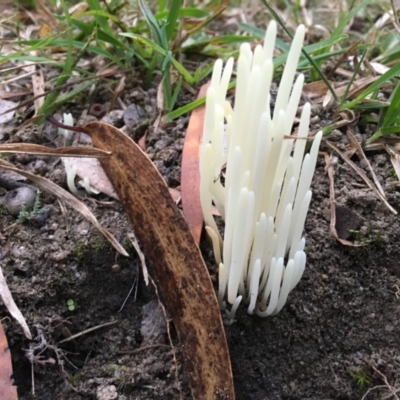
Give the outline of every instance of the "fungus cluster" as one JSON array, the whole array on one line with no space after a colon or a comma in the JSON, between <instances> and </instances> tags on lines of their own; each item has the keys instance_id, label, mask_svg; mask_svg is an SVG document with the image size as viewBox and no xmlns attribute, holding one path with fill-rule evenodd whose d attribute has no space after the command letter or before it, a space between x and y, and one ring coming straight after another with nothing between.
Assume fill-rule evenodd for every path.
<instances>
[{"instance_id":1,"label":"fungus cluster","mask_svg":"<svg viewBox=\"0 0 400 400\"><path fill-rule=\"evenodd\" d=\"M242 302L248 303L248 313L255 313L262 317L278 313L284 305L290 292L299 282L306 264L305 243L302 233L311 198L310 187L315 168L322 131L315 136L309 153L305 154L310 118L310 103L303 106L297 132L292 135L293 127L303 88L304 77L301 73L295 78L304 38L305 26L298 26L287 59L272 112L270 88L273 77L273 55L277 30L276 22L271 22L266 33L263 46L259 45L252 51L248 43L242 44L237 64L237 77L235 98L233 109L226 97L234 63L231 57L224 66L222 60L216 61L206 99L206 113L200 159L200 194L206 229L212 240L216 262L219 266L219 283L218 296L220 307L225 310L227 323L232 322L238 306ZM225 222L224 234L222 239L212 213L213 203Z\"/></svg>"}]
</instances>

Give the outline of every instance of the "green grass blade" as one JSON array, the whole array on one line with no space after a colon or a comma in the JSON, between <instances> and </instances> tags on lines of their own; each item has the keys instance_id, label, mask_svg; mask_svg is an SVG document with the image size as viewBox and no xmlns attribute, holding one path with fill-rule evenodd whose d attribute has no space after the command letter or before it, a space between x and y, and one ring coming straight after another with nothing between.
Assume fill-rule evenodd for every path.
<instances>
[{"instance_id":1,"label":"green grass blade","mask_svg":"<svg viewBox=\"0 0 400 400\"><path fill-rule=\"evenodd\" d=\"M173 93L171 98L170 109L171 110L173 109L175 105L179 94L181 89L182 83L182 77L181 75L176 83L175 89Z\"/></svg>"},{"instance_id":2,"label":"green grass blade","mask_svg":"<svg viewBox=\"0 0 400 400\"><path fill-rule=\"evenodd\" d=\"M130 48L121 41L117 40L114 36L110 35L102 30L103 29L97 28L96 41L102 41L110 44L116 47L121 48L126 50ZM87 35L91 35L95 27L93 23L89 24L76 19L77 18L72 18L71 21L72 25L76 27L80 30Z\"/></svg>"},{"instance_id":3,"label":"green grass blade","mask_svg":"<svg viewBox=\"0 0 400 400\"><path fill-rule=\"evenodd\" d=\"M76 19L82 16L92 15L98 17L103 17L107 20L108 19L112 20L112 21L120 23L120 19L117 17L105 11L98 9L91 10L87 11L75 14L74 13L74 18Z\"/></svg>"},{"instance_id":4,"label":"green grass blade","mask_svg":"<svg viewBox=\"0 0 400 400\"><path fill-rule=\"evenodd\" d=\"M189 113L195 109L196 108L204 104L205 102L205 97L203 97L185 105L173 111L168 113L166 117L166 121L169 122L185 114Z\"/></svg>"},{"instance_id":5,"label":"green grass blade","mask_svg":"<svg viewBox=\"0 0 400 400\"><path fill-rule=\"evenodd\" d=\"M241 29L245 32L249 33L251 35L255 36L259 38L263 38L265 35L265 30L262 29L246 23L239 22L238 24Z\"/></svg>"},{"instance_id":6,"label":"green grass blade","mask_svg":"<svg viewBox=\"0 0 400 400\"><path fill-rule=\"evenodd\" d=\"M179 22L178 17L179 19L179 12L182 6L182 1L180 0L172 0L171 2L171 6L168 14L166 22L165 29L166 38L168 43L172 40L176 29Z\"/></svg>"},{"instance_id":7,"label":"green grass blade","mask_svg":"<svg viewBox=\"0 0 400 400\"><path fill-rule=\"evenodd\" d=\"M204 79L209 75L210 75L213 69L214 65L213 63L210 63L206 66L199 66L195 72L194 77L193 76L195 85L196 84Z\"/></svg>"},{"instance_id":8,"label":"green grass blade","mask_svg":"<svg viewBox=\"0 0 400 400\"><path fill-rule=\"evenodd\" d=\"M139 6L143 14L152 33L153 39L158 45L163 47L166 50L167 46L166 38L164 37L158 22L154 16L154 15L148 6L146 1L144 0L139 0Z\"/></svg>"},{"instance_id":9,"label":"green grass blade","mask_svg":"<svg viewBox=\"0 0 400 400\"><path fill-rule=\"evenodd\" d=\"M210 17L211 13L205 10L200 9L196 8L192 8L181 8L179 12L179 18L183 19L184 18L196 18L200 19ZM147 23L146 21L140 21L136 26L130 29L130 32L143 34L145 32ZM169 11L165 11L155 14L154 16L157 21L162 21L168 18Z\"/></svg>"},{"instance_id":10,"label":"green grass blade","mask_svg":"<svg viewBox=\"0 0 400 400\"><path fill-rule=\"evenodd\" d=\"M68 36L66 46L67 49L66 58L63 70L61 74L57 79L55 85L55 90L48 95L45 99L42 105L38 111L38 115L47 115L53 112L54 108L54 104L59 94L59 90L57 88L66 83L71 75L73 66L73 59L72 55L73 45L73 38L72 27L67 32ZM69 26L71 26L71 18L69 14L68 8L64 0L61 0L61 4L66 18ZM45 117L41 117L37 122L39 124L43 122L44 118Z\"/></svg>"},{"instance_id":11,"label":"green grass blade","mask_svg":"<svg viewBox=\"0 0 400 400\"><path fill-rule=\"evenodd\" d=\"M89 52L102 56L112 61L117 65L122 68L124 68L124 66L120 59L117 58L107 51L93 45L87 45L86 43L79 41L74 41L73 39L72 43L73 47L78 48L76 49L81 49L85 48ZM68 45L68 40L64 39L57 39L50 42L46 47L60 46L64 46L64 47ZM20 44L32 44L39 42L39 40L31 40L27 41L19 41ZM27 51L26 49L21 53L25 53ZM31 47L37 47L36 45ZM0 58L0 64L2 61Z\"/></svg>"},{"instance_id":12,"label":"green grass blade","mask_svg":"<svg viewBox=\"0 0 400 400\"><path fill-rule=\"evenodd\" d=\"M256 36L228 35L225 35L218 37L212 37L205 39L201 39L193 41L188 45L184 46L178 50L183 51L193 51L197 48L201 48L210 45L214 45L218 47L235 44L247 42L254 40L259 38ZM221 53L224 49L220 49Z\"/></svg>"},{"instance_id":13,"label":"green grass blade","mask_svg":"<svg viewBox=\"0 0 400 400\"><path fill-rule=\"evenodd\" d=\"M132 33L120 33L120 35L130 37L135 40L149 47L165 57L167 56L168 51L164 49L153 41L140 35ZM174 67L183 77L189 84L193 84L194 80L192 76L182 64L177 61L174 57L171 57L171 62Z\"/></svg>"},{"instance_id":14,"label":"green grass blade","mask_svg":"<svg viewBox=\"0 0 400 400\"><path fill-rule=\"evenodd\" d=\"M350 109L357 105L369 95L379 88L382 84L394 78L400 74L400 64L397 64L385 73L367 88L356 98L353 100L344 104L343 103L343 108L348 108Z\"/></svg>"},{"instance_id":15,"label":"green grass blade","mask_svg":"<svg viewBox=\"0 0 400 400\"><path fill-rule=\"evenodd\" d=\"M164 11L166 8L166 0L159 0L158 3L158 8L159 12L164 12Z\"/></svg>"},{"instance_id":16,"label":"green grass blade","mask_svg":"<svg viewBox=\"0 0 400 400\"><path fill-rule=\"evenodd\" d=\"M383 119L382 129L384 129L395 123L399 119L400 107L400 82L398 82L396 87L389 100L389 104L390 104L385 114L384 121Z\"/></svg>"},{"instance_id":17,"label":"green grass blade","mask_svg":"<svg viewBox=\"0 0 400 400\"><path fill-rule=\"evenodd\" d=\"M367 53L367 50L364 50L364 51L359 62L358 62L357 66L354 70L350 80L342 97L341 104L342 106L348 96L348 94L353 83L356 78L363 63L365 57Z\"/></svg>"},{"instance_id":18,"label":"green grass blade","mask_svg":"<svg viewBox=\"0 0 400 400\"><path fill-rule=\"evenodd\" d=\"M30 52L47 47L49 45L62 35L66 33L64 32L61 33L44 39L40 39L31 41L15 41L14 44L25 44L29 46L29 47L15 52L6 56L0 56L0 65L12 59L17 59L22 56L29 57L24 55Z\"/></svg>"},{"instance_id":19,"label":"green grass blade","mask_svg":"<svg viewBox=\"0 0 400 400\"><path fill-rule=\"evenodd\" d=\"M50 109L54 110L58 109L61 105L76 98L76 96L83 92L93 84L92 80L88 81L86 81L81 83L76 86L70 91L64 94L59 96ZM51 111L50 114L52 113Z\"/></svg>"},{"instance_id":20,"label":"green grass blade","mask_svg":"<svg viewBox=\"0 0 400 400\"><path fill-rule=\"evenodd\" d=\"M107 17L102 16L101 13L102 11L100 2L97 0L87 0L87 2L89 6L90 11L88 12L96 12L98 13L94 15L95 17L96 22L101 29L105 32L109 33L112 36L113 32L110 26L109 26Z\"/></svg>"},{"instance_id":21,"label":"green grass blade","mask_svg":"<svg viewBox=\"0 0 400 400\"><path fill-rule=\"evenodd\" d=\"M331 36L336 36L343 33L344 28L348 25L352 18L354 18L356 14L368 5L371 1L372 0L364 0L356 7L355 7L349 12L341 16L340 21L340 22L337 27L333 31Z\"/></svg>"}]
</instances>

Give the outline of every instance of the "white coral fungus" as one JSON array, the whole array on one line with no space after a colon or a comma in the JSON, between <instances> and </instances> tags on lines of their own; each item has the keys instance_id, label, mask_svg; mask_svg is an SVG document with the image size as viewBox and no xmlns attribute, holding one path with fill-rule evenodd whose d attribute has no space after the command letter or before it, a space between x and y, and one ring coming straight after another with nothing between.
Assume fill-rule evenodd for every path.
<instances>
[{"instance_id":1,"label":"white coral fungus","mask_svg":"<svg viewBox=\"0 0 400 400\"><path fill-rule=\"evenodd\" d=\"M224 68L222 60L216 61L206 99L206 114L200 160L201 191L201 202L207 231L212 239L215 257L219 267L219 285L218 296L221 309L225 309L227 323L232 322L237 308L242 300L248 304L248 313L255 313L262 317L278 313L284 305L290 292L299 282L306 264L305 243L302 233L311 198L310 186L315 168L322 131L315 136L309 153L304 156L310 120L310 104L304 104L296 137L290 138L303 87L304 77L301 73L293 84L304 38L305 26L298 26L290 49L272 114L270 107L270 88L273 76L273 54L277 28L275 22L271 22L267 30L263 46L257 45L253 53L249 44L242 44L237 65L237 79L234 109L226 99L227 90L233 68L233 58L229 59ZM220 236L212 211L213 202L225 222L224 241ZM223 183L220 176L226 163L226 172ZM229 312L226 306L226 301L232 306Z\"/></svg>"}]
</instances>

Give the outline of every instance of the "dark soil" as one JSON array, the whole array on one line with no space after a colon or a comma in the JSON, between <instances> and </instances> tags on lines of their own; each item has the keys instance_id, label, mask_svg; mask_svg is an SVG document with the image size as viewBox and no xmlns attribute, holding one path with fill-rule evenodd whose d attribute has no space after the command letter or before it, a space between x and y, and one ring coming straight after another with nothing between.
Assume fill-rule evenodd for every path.
<instances>
[{"instance_id":1,"label":"dark soil","mask_svg":"<svg viewBox=\"0 0 400 400\"><path fill-rule=\"evenodd\" d=\"M127 259L120 257L92 226L76 212L62 210L53 197L43 195L42 201L51 205L52 213L42 226L16 223L15 218L4 213L0 215L0 232L8 239L1 242L1 266L11 291L36 338L30 342L25 339L21 329L2 306L0 312L12 354L15 381L20 400L87 399L111 400L191 398L179 353L179 344L172 326L169 341L164 315L152 286L146 287L141 275L139 263L126 235L132 231L120 203L101 196L85 200L103 226L109 229L133 256ZM340 160L335 167L336 202L346 217L338 220L338 231L363 247L344 246L331 237L329 231L329 183L324 158L320 157L313 184L313 198L305 229L308 259L305 274L290 296L287 304L278 315L266 319L250 316L241 308L233 325L226 327L238 400L360 400L372 387L381 386L366 395L367 400L390 398L390 384L395 389L400 377L400 270L397 262L400 258L398 217L391 213L350 167ZM169 125L149 129L147 151L170 187L179 186L181 153L187 117ZM389 158L382 152L367 155L394 209L400 209L400 194L396 187ZM137 91L124 101L141 105L150 121L155 117L154 90L150 92ZM53 168L46 174L65 187L65 177L61 164L52 164L54 160L44 159ZM211 273L215 275L212 256L207 243L203 243L204 254ZM73 335L109 322L114 324L102 327L69 341L59 342ZM344 135L337 131L331 136L341 148L348 142ZM34 365L27 359L27 348L34 352ZM354 157L354 161L368 174L364 164ZM67 300L73 300L74 310L68 310ZM7 190L0 188L0 195L3 199ZM131 134L138 125L126 128ZM2 140L13 139L7 133Z\"/></svg>"}]
</instances>

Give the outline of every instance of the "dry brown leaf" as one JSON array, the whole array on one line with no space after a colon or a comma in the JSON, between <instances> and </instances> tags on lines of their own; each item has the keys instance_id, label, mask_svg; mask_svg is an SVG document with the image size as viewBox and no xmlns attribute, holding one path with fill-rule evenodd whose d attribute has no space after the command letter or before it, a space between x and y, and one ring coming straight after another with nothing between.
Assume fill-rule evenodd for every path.
<instances>
[{"instance_id":1,"label":"dry brown leaf","mask_svg":"<svg viewBox=\"0 0 400 400\"><path fill-rule=\"evenodd\" d=\"M92 122L83 127L91 137L94 146L112 151L112 156L100 161L113 185L131 221L142 250L146 257L148 269L155 282L162 299L174 323L181 342L185 364L191 384L192 394L195 399L235 399L234 388L229 353L219 308L214 290L206 265L185 221L170 195L164 181L152 163L139 147L127 136L113 126L99 122Z\"/></svg>"},{"instance_id":2,"label":"dry brown leaf","mask_svg":"<svg viewBox=\"0 0 400 400\"><path fill-rule=\"evenodd\" d=\"M0 159L0 168L16 172L26 177L32 181L41 189L49 192L54 195L60 200L65 202L79 212L95 226L106 238L117 251L122 255L129 256L126 251L109 231L101 226L88 207L76 198L73 195L46 178L39 176L33 174L15 167L9 162Z\"/></svg>"},{"instance_id":3,"label":"dry brown leaf","mask_svg":"<svg viewBox=\"0 0 400 400\"><path fill-rule=\"evenodd\" d=\"M70 15L73 15L81 13L86 11L88 8L89 7L87 3L85 2L80 2L70 7L69 10Z\"/></svg>"},{"instance_id":4,"label":"dry brown leaf","mask_svg":"<svg viewBox=\"0 0 400 400\"><path fill-rule=\"evenodd\" d=\"M2 400L18 400L17 387L13 385L13 380L12 376L13 374L10 349L9 349L6 336L3 327L0 321L0 391Z\"/></svg>"},{"instance_id":5,"label":"dry brown leaf","mask_svg":"<svg viewBox=\"0 0 400 400\"><path fill-rule=\"evenodd\" d=\"M355 121L356 117L354 111L350 110L340 110L337 115L336 119L334 123L334 129L338 129L351 124Z\"/></svg>"},{"instance_id":6,"label":"dry brown leaf","mask_svg":"<svg viewBox=\"0 0 400 400\"><path fill-rule=\"evenodd\" d=\"M57 156L70 157L106 157L111 155L111 153L103 150L97 149L90 147L64 147L55 149L49 148L45 146L35 144L25 143L8 143L4 144L0 144L0 152L5 153L23 153L39 155Z\"/></svg>"},{"instance_id":7,"label":"dry brown leaf","mask_svg":"<svg viewBox=\"0 0 400 400\"><path fill-rule=\"evenodd\" d=\"M31 93L31 91L27 90L14 90L11 92L0 90L0 99L5 99L19 97L25 96ZM13 107L17 104L15 103L11 106Z\"/></svg>"},{"instance_id":8,"label":"dry brown leaf","mask_svg":"<svg viewBox=\"0 0 400 400\"><path fill-rule=\"evenodd\" d=\"M45 23L43 23L40 27L37 33L38 38L42 38L41 39L50 37L52 34L52 27Z\"/></svg>"},{"instance_id":9,"label":"dry brown leaf","mask_svg":"<svg viewBox=\"0 0 400 400\"><path fill-rule=\"evenodd\" d=\"M374 82L380 77L378 76L366 76L368 77L363 77L355 81L351 86L349 90L348 87L349 82L343 82L336 90L338 97L341 97L348 91L347 95L346 99L351 99L355 98L370 85Z\"/></svg>"},{"instance_id":10,"label":"dry brown leaf","mask_svg":"<svg viewBox=\"0 0 400 400\"><path fill-rule=\"evenodd\" d=\"M186 133L182 157L181 176L181 186L183 214L191 232L197 244L199 245L203 223L203 215L200 200L200 183L199 160L199 153L202 139L205 113L205 107L204 105L195 109L191 115ZM210 84L209 82L201 87L198 98L205 97L208 88Z\"/></svg>"},{"instance_id":11,"label":"dry brown leaf","mask_svg":"<svg viewBox=\"0 0 400 400\"><path fill-rule=\"evenodd\" d=\"M307 96L309 99L313 99L325 96L326 95L328 91L328 87L326 85L324 81L320 80L319 81L315 81L308 83L303 86L303 91ZM328 82L332 85L333 85L333 82Z\"/></svg>"},{"instance_id":12,"label":"dry brown leaf","mask_svg":"<svg viewBox=\"0 0 400 400\"><path fill-rule=\"evenodd\" d=\"M337 61L335 65L332 68L327 77L328 79L332 79L331 78L337 69L348 59L350 54L356 51L356 49L360 43L361 41L362 40L358 40L356 41L355 41Z\"/></svg>"},{"instance_id":13,"label":"dry brown leaf","mask_svg":"<svg viewBox=\"0 0 400 400\"><path fill-rule=\"evenodd\" d=\"M387 149L386 148L387 145L391 147L392 149L396 151L400 151L400 138L398 137L383 137L385 138L380 138L376 140L371 143L365 143L363 147L364 151L375 151Z\"/></svg>"},{"instance_id":14,"label":"dry brown leaf","mask_svg":"<svg viewBox=\"0 0 400 400\"><path fill-rule=\"evenodd\" d=\"M5 306L10 313L18 322L21 326L23 330L25 335L28 339L32 339L32 335L24 317L14 301L14 300L6 282L1 267L0 268L0 296Z\"/></svg>"},{"instance_id":15,"label":"dry brown leaf","mask_svg":"<svg viewBox=\"0 0 400 400\"><path fill-rule=\"evenodd\" d=\"M44 88L44 79L43 75L41 71L38 72L32 75L31 80L32 78L32 86L34 97L38 97L34 100L34 104L35 114L36 115L43 104L44 102L44 97L41 96L45 93Z\"/></svg>"}]
</instances>

